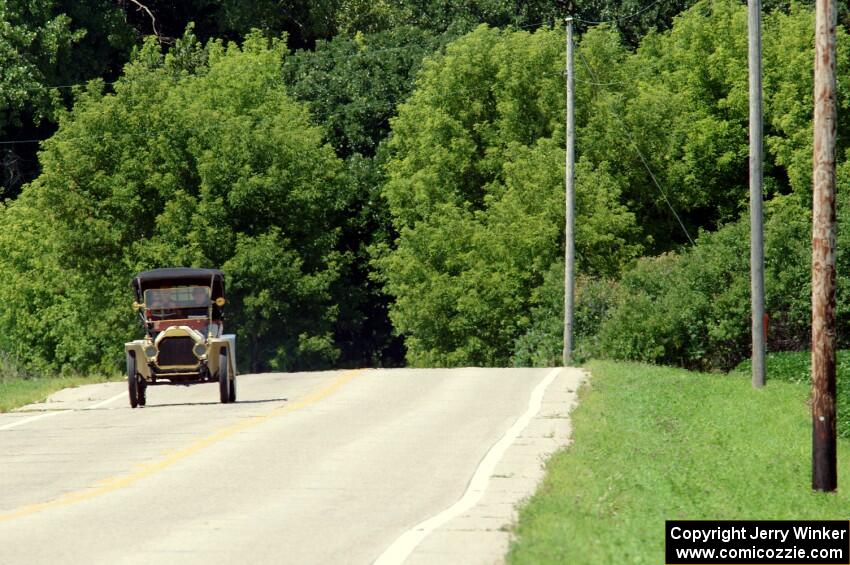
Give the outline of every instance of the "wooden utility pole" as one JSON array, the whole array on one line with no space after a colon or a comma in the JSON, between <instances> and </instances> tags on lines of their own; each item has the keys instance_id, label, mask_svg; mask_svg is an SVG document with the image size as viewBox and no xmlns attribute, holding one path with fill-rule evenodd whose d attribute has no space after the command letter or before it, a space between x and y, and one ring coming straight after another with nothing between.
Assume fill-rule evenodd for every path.
<instances>
[{"instance_id":1,"label":"wooden utility pole","mask_svg":"<svg viewBox=\"0 0 850 565\"><path fill-rule=\"evenodd\" d=\"M820 491L834 491L837 487L835 397L836 388L835 263L835 179L835 147L837 118L835 69L836 61L836 34L837 12L834 0L816 0L814 92L813 197L812 281L812 380L813 384L812 405L813 435L812 468L812 489Z\"/></svg>"},{"instance_id":2,"label":"wooden utility pole","mask_svg":"<svg viewBox=\"0 0 850 565\"><path fill-rule=\"evenodd\" d=\"M750 152L749 157L751 268L751 281L752 387L763 388L765 379L765 348L764 299L764 277L762 187L762 161L763 143L761 69L761 43L760 16L761 4L760 0L748 0L749 86L749 130Z\"/></svg>"},{"instance_id":3,"label":"wooden utility pole","mask_svg":"<svg viewBox=\"0 0 850 565\"><path fill-rule=\"evenodd\" d=\"M573 18L569 16L566 20L566 103L567 107L565 189L566 189L565 254L564 318L563 353L563 365L568 366L571 360L573 347L574 274L574 121L573 58Z\"/></svg>"}]
</instances>

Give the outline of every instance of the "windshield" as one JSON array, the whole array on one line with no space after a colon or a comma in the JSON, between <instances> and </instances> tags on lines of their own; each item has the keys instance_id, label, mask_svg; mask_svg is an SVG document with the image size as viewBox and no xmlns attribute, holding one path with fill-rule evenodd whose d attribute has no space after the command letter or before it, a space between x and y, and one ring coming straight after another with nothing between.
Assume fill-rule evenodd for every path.
<instances>
[{"instance_id":1,"label":"windshield","mask_svg":"<svg viewBox=\"0 0 850 565\"><path fill-rule=\"evenodd\" d=\"M197 286L182 287L151 289L145 290L144 295L144 304L146 308L161 310L203 308L207 308L210 303L210 291L209 287Z\"/></svg>"}]
</instances>

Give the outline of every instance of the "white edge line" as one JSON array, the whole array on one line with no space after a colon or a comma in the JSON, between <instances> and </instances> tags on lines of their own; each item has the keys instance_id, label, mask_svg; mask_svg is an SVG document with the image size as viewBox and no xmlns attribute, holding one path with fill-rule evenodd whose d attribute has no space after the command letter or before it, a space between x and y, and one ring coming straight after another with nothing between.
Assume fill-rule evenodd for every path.
<instances>
[{"instance_id":1,"label":"white edge line","mask_svg":"<svg viewBox=\"0 0 850 565\"><path fill-rule=\"evenodd\" d=\"M5 430L10 429L42 419L73 412L78 410L68 409L66 410L61 410L48 412L27 418L22 419L11 423L0 426L0 430ZM92 405L80 410L89 410L99 408L126 396L126 392L121 393Z\"/></svg>"},{"instance_id":2,"label":"white edge line","mask_svg":"<svg viewBox=\"0 0 850 565\"><path fill-rule=\"evenodd\" d=\"M501 439L493 444L479 464L463 496L450 507L416 525L401 535L375 560L374 565L395 565L403 563L420 543L437 528L473 507L482 497L496 466L519 435L528 425L533 417L541 410L543 395L550 384L560 372L562 368L556 368L551 370L533 390L528 404L528 408L505 433Z\"/></svg>"},{"instance_id":3,"label":"white edge line","mask_svg":"<svg viewBox=\"0 0 850 565\"><path fill-rule=\"evenodd\" d=\"M1 426L0 425L0 430L4 430L9 429L16 427L41 419L51 417L70 412L73 410L63 410L61 411L49 412L27 418Z\"/></svg>"}]
</instances>

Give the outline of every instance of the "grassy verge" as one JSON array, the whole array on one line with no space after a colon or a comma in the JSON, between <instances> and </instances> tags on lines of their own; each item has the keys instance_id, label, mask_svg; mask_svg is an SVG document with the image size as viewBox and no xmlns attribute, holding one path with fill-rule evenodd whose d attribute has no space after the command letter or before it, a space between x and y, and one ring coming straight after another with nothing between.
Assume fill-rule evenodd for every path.
<instances>
[{"instance_id":1,"label":"grassy verge","mask_svg":"<svg viewBox=\"0 0 850 565\"><path fill-rule=\"evenodd\" d=\"M767 380L779 380L789 382L811 383L811 354L808 350L802 352L784 352L770 353L766 356L765 367ZM850 382L850 350L842 350L837 352L837 381ZM732 373L742 373L748 376L751 374L751 361L747 359L733 369Z\"/></svg>"},{"instance_id":2,"label":"grassy verge","mask_svg":"<svg viewBox=\"0 0 850 565\"><path fill-rule=\"evenodd\" d=\"M671 519L845 519L850 505L850 487L841 488L837 494L813 493L810 488L811 427L806 400L810 391L807 384L774 381L762 390L752 390L748 377L689 373L681 369L612 362L591 362L592 382L583 389L579 406L573 414L573 445L550 459L543 485L521 510L514 543L508 557L510 563L664 563L664 520ZM850 441L839 441L839 485L850 482Z\"/></svg>"},{"instance_id":3,"label":"grassy verge","mask_svg":"<svg viewBox=\"0 0 850 565\"><path fill-rule=\"evenodd\" d=\"M811 352L787 352L769 353L766 357L765 363L766 379L768 383L778 381L804 383L809 386L811 382ZM842 350L837 352L836 379L837 383L836 398L836 407L838 419L837 425L838 435L846 439L850 439L850 350ZM749 378L751 374L751 360L745 360L733 370L730 374L741 374Z\"/></svg>"},{"instance_id":4,"label":"grassy verge","mask_svg":"<svg viewBox=\"0 0 850 565\"><path fill-rule=\"evenodd\" d=\"M80 386L86 384L120 380L124 377L41 377L35 378L29 377L0 377L0 414L31 403L43 401L51 394L64 388Z\"/></svg>"}]
</instances>

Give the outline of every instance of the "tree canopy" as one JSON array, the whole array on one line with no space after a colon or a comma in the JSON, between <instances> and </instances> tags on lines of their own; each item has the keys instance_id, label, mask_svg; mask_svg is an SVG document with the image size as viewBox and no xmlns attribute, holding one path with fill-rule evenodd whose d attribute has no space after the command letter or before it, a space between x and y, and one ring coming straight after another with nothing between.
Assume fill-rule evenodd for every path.
<instances>
[{"instance_id":1,"label":"tree canopy","mask_svg":"<svg viewBox=\"0 0 850 565\"><path fill-rule=\"evenodd\" d=\"M240 350L252 369L402 363L421 365L552 363L560 340L564 233L564 14L577 16L576 57L578 329L580 350L593 354L726 368L746 351L746 295L738 240L747 210L747 8L731 0L636 3L624 0L567 3L409 0L238 3L230 0L194 0L185 3L40 0L28 3L9 0L0 6L0 134L16 140L47 138L36 161L35 145L14 141L0 147L3 185L0 270L0 350L51 371L117 365L115 344L136 331L126 305L126 282L135 270L174 264L223 268L231 281L230 318L242 339ZM807 309L802 271L783 264L806 246L775 243L804 233L810 198L813 13L809 5L768 2L764 23L765 195L774 232L769 238L768 300L781 347L801 347ZM846 30L838 27L839 127L846 130L848 102L841 78L849 75ZM840 172L847 168L847 142L839 137Z\"/></svg>"},{"instance_id":2,"label":"tree canopy","mask_svg":"<svg viewBox=\"0 0 850 565\"><path fill-rule=\"evenodd\" d=\"M390 293L397 298L390 311L395 328L406 335L409 361L417 365L498 364L506 362L518 334L526 327L530 295L559 253L564 215L563 185L564 141L562 121L563 95L562 62L563 34L555 31L508 32L482 26L427 62L414 93L400 108L389 143L388 181L384 190L398 235L396 246L376 261ZM605 165L594 167L587 161L579 162L577 210L577 245L580 267L587 272L614 274L641 250L634 216L620 201L620 192Z\"/></svg>"},{"instance_id":3,"label":"tree canopy","mask_svg":"<svg viewBox=\"0 0 850 565\"><path fill-rule=\"evenodd\" d=\"M453 43L426 63L413 94L400 108L389 141L388 179L384 191L398 236L376 263L396 301L389 310L396 330L405 334L409 361L418 364L502 364L531 341L517 341L522 335L542 331L528 318L535 307L552 316L556 308L539 300L563 298L539 291L563 250L564 117L563 30L539 30L534 34L481 27ZM700 232L736 222L747 209L748 111L746 7L734 2L700 2L676 18L670 31L649 33L632 52L614 28L601 25L584 33L577 51L577 240L578 272L589 277L616 279L632 270L636 256L677 250ZM786 12L777 10L765 18L764 42L766 198L785 198L804 211L811 197L811 75L813 11L795 4ZM747 322L745 280L701 273L710 283L687 292L692 265L717 262L734 271L740 251L728 246L732 228L699 238L704 243L675 261L676 269L648 268L647 285L666 275L682 283L662 294L677 304L684 299L691 311L702 303L708 326L698 330L668 323L664 339L636 323L634 337L666 352L658 360L698 359L724 368L744 354ZM665 339L695 344L692 352L662 345ZM794 301L778 300L774 314L783 318ZM838 77L850 74L846 56L839 54ZM798 311L785 329L794 335L800 332ZM614 349L596 349L596 355L611 355L616 348L614 339L602 340ZM611 324L612 337L624 337L624 324ZM560 340L557 321L546 329ZM840 87L839 105L846 108L848 100ZM650 293L649 305L663 298ZM719 291L738 293L721 299Z\"/></svg>"},{"instance_id":4,"label":"tree canopy","mask_svg":"<svg viewBox=\"0 0 850 565\"><path fill-rule=\"evenodd\" d=\"M126 24L118 6L107 0L68 1L60 0L40 0L36 1L6 0L0 4L0 140L42 140L54 132L57 113L70 99L70 86L99 76L111 80L129 54L134 38L132 28ZM37 145L26 142L0 145L0 198L15 197L23 184L33 179L39 170L35 156Z\"/></svg>"},{"instance_id":5,"label":"tree canopy","mask_svg":"<svg viewBox=\"0 0 850 565\"><path fill-rule=\"evenodd\" d=\"M345 205L338 178L342 166L330 147L322 143L321 131L310 124L306 109L288 96L279 77L286 46L251 35L241 47L212 42L202 47L187 35L182 49L166 55L150 40L115 85L113 94L102 94L96 84L79 93L74 109L60 118L60 128L40 152L43 174L0 214L4 228L0 244L10 252L0 256L0 347L28 361L59 369L115 364L114 344L135 334L133 317L127 307L128 282L135 271L163 265L220 266L227 272L230 292L229 322L239 327L240 347L251 367L291 368L332 362L337 354L330 337L336 310L328 295L342 259L334 249L338 234L330 218Z\"/></svg>"}]
</instances>

